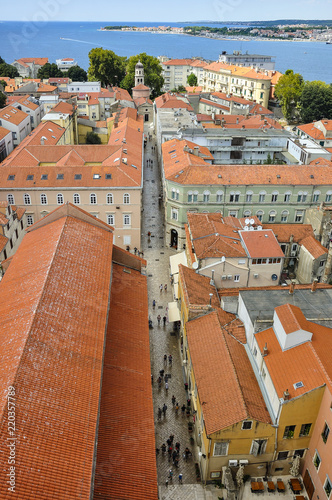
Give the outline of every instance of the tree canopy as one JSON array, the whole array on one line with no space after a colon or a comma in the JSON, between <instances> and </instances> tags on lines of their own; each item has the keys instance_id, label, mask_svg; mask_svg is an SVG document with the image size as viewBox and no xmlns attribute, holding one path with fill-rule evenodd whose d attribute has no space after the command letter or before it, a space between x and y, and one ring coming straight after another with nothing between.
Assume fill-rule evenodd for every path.
<instances>
[{"instance_id":1,"label":"tree canopy","mask_svg":"<svg viewBox=\"0 0 332 500\"><path fill-rule=\"evenodd\" d=\"M309 123L313 121L317 121L323 118L332 119L332 86L320 81L311 81L304 84L299 103L301 118L304 123Z\"/></svg>"},{"instance_id":2,"label":"tree canopy","mask_svg":"<svg viewBox=\"0 0 332 500\"><path fill-rule=\"evenodd\" d=\"M98 134L95 133L91 131L86 133L86 144L101 144L101 139Z\"/></svg>"},{"instance_id":3,"label":"tree canopy","mask_svg":"<svg viewBox=\"0 0 332 500\"><path fill-rule=\"evenodd\" d=\"M0 77L6 77L13 78L18 77L20 76L18 71L17 68L16 68L10 64L7 64L3 58L1 56L0 59Z\"/></svg>"},{"instance_id":4,"label":"tree canopy","mask_svg":"<svg viewBox=\"0 0 332 500\"><path fill-rule=\"evenodd\" d=\"M73 66L67 71L66 76L72 80L72 81L81 82L86 82L88 77L87 76L87 72L82 68L78 66Z\"/></svg>"},{"instance_id":5,"label":"tree canopy","mask_svg":"<svg viewBox=\"0 0 332 500\"><path fill-rule=\"evenodd\" d=\"M2 108L6 106L7 98L7 97L4 93L0 91L0 108Z\"/></svg>"},{"instance_id":6,"label":"tree canopy","mask_svg":"<svg viewBox=\"0 0 332 500\"><path fill-rule=\"evenodd\" d=\"M190 73L192 74L189 74L187 78L187 82L189 86L193 87L197 86L197 77L194 73Z\"/></svg>"},{"instance_id":7,"label":"tree canopy","mask_svg":"<svg viewBox=\"0 0 332 500\"><path fill-rule=\"evenodd\" d=\"M161 94L161 89L164 83L164 80L162 76L162 67L159 61L156 57L148 55L145 53L141 53L130 57L127 64L126 69L126 75L123 79L120 86L130 92L135 85L135 67L139 60L143 64L144 70L144 81L145 85L151 89L151 98L153 99Z\"/></svg>"},{"instance_id":8,"label":"tree canopy","mask_svg":"<svg viewBox=\"0 0 332 500\"><path fill-rule=\"evenodd\" d=\"M279 80L275 88L275 96L280 100L284 117L289 121L293 118L298 107L300 100L304 83L303 77L298 73L294 73L293 70L287 70L283 76Z\"/></svg>"},{"instance_id":9,"label":"tree canopy","mask_svg":"<svg viewBox=\"0 0 332 500\"><path fill-rule=\"evenodd\" d=\"M89 61L90 63L88 71L88 77L89 81L100 81L102 86L105 87L109 85L120 86L120 82L124 79L125 75L126 58L118 56L112 51L101 48L93 48L89 53Z\"/></svg>"},{"instance_id":10,"label":"tree canopy","mask_svg":"<svg viewBox=\"0 0 332 500\"><path fill-rule=\"evenodd\" d=\"M62 71L58 69L57 65L54 63L47 63L38 69L37 78L43 79L54 78L60 78L64 76L63 72Z\"/></svg>"}]
</instances>

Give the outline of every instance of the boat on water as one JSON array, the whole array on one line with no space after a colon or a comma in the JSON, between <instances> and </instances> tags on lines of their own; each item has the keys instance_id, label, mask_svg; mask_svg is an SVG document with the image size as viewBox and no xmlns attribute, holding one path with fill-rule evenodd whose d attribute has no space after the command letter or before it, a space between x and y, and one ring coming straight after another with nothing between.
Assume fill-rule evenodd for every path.
<instances>
[{"instance_id":1,"label":"boat on water","mask_svg":"<svg viewBox=\"0 0 332 500\"><path fill-rule=\"evenodd\" d=\"M326 40L326 44L331 44L332 46L332 40L328 40L327 42Z\"/></svg>"}]
</instances>

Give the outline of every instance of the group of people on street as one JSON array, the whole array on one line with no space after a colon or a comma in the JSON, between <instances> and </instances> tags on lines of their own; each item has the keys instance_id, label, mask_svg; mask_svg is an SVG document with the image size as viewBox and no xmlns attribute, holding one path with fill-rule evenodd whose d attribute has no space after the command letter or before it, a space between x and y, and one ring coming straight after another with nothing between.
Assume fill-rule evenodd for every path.
<instances>
[{"instance_id":1,"label":"group of people on street","mask_svg":"<svg viewBox=\"0 0 332 500\"><path fill-rule=\"evenodd\" d=\"M179 467L180 453L180 443L179 441L174 444L174 436L172 433L166 441L167 444L163 443L160 448L156 448L156 456L158 457L160 453L161 448L161 453L163 457L166 456L166 452L167 450L168 460L169 464L172 460L173 465L177 468ZM183 458L186 462L192 455L192 453L188 447L186 447L182 455ZM173 479L173 470L169 469L168 476L166 480L166 486L168 486L168 482L172 483ZM179 481L182 485L182 472L179 475Z\"/></svg>"}]
</instances>

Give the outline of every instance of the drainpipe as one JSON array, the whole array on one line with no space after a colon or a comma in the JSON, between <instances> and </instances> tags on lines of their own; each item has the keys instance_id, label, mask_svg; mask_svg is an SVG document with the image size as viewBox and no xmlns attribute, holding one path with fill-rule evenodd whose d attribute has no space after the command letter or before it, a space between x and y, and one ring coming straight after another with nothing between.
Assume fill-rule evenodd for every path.
<instances>
[{"instance_id":1,"label":"drainpipe","mask_svg":"<svg viewBox=\"0 0 332 500\"><path fill-rule=\"evenodd\" d=\"M278 432L280 413L282 404L281 403L279 399L279 406L277 416L276 415L275 424L271 426L274 428L275 428L275 442L273 455L272 460L268 465L268 474L266 475L270 475L271 471L271 467L274 462L276 459L277 450L278 444Z\"/></svg>"}]
</instances>

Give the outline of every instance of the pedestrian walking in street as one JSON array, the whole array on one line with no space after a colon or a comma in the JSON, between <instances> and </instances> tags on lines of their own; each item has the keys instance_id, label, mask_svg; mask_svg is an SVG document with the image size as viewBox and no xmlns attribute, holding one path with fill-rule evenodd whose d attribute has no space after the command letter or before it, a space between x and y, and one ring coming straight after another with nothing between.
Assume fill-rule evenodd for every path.
<instances>
[{"instance_id":1,"label":"pedestrian walking in street","mask_svg":"<svg viewBox=\"0 0 332 500\"><path fill-rule=\"evenodd\" d=\"M165 327L166 326L166 322L167 320L166 316L163 316L163 326Z\"/></svg>"},{"instance_id":2,"label":"pedestrian walking in street","mask_svg":"<svg viewBox=\"0 0 332 500\"><path fill-rule=\"evenodd\" d=\"M169 437L166 442L167 442L168 447L170 447L172 443L171 439Z\"/></svg>"},{"instance_id":3,"label":"pedestrian walking in street","mask_svg":"<svg viewBox=\"0 0 332 500\"><path fill-rule=\"evenodd\" d=\"M179 479L179 483L182 484L183 484L182 480L183 476L182 473L180 473L178 479Z\"/></svg>"},{"instance_id":4,"label":"pedestrian walking in street","mask_svg":"<svg viewBox=\"0 0 332 500\"><path fill-rule=\"evenodd\" d=\"M168 479L166 479L165 484L166 487L168 487Z\"/></svg>"},{"instance_id":5,"label":"pedestrian walking in street","mask_svg":"<svg viewBox=\"0 0 332 500\"><path fill-rule=\"evenodd\" d=\"M159 448L156 448L156 456L158 456L160 451Z\"/></svg>"},{"instance_id":6,"label":"pedestrian walking in street","mask_svg":"<svg viewBox=\"0 0 332 500\"><path fill-rule=\"evenodd\" d=\"M178 450L179 452L180 448L180 442L177 442L175 445L176 450Z\"/></svg>"},{"instance_id":7,"label":"pedestrian walking in street","mask_svg":"<svg viewBox=\"0 0 332 500\"><path fill-rule=\"evenodd\" d=\"M174 464L174 461L177 456L177 452L175 449L172 453L172 458Z\"/></svg>"},{"instance_id":8,"label":"pedestrian walking in street","mask_svg":"<svg viewBox=\"0 0 332 500\"><path fill-rule=\"evenodd\" d=\"M167 381L165 384L165 389L167 394L168 392L169 386Z\"/></svg>"},{"instance_id":9,"label":"pedestrian walking in street","mask_svg":"<svg viewBox=\"0 0 332 500\"><path fill-rule=\"evenodd\" d=\"M173 476L173 472L171 468L169 471L169 477L168 475L170 482L172 482Z\"/></svg>"},{"instance_id":10,"label":"pedestrian walking in street","mask_svg":"<svg viewBox=\"0 0 332 500\"><path fill-rule=\"evenodd\" d=\"M157 380L158 386L159 389L161 386L162 378L159 376Z\"/></svg>"},{"instance_id":11,"label":"pedestrian walking in street","mask_svg":"<svg viewBox=\"0 0 332 500\"><path fill-rule=\"evenodd\" d=\"M186 407L184 403L182 407L181 408L181 412L183 417L185 415Z\"/></svg>"},{"instance_id":12,"label":"pedestrian walking in street","mask_svg":"<svg viewBox=\"0 0 332 500\"><path fill-rule=\"evenodd\" d=\"M160 293L162 293L163 289L163 285L161 284L159 288L160 288Z\"/></svg>"},{"instance_id":13,"label":"pedestrian walking in street","mask_svg":"<svg viewBox=\"0 0 332 500\"><path fill-rule=\"evenodd\" d=\"M165 455L166 451L166 446L164 442L161 447L162 453L162 455Z\"/></svg>"},{"instance_id":14,"label":"pedestrian walking in street","mask_svg":"<svg viewBox=\"0 0 332 500\"><path fill-rule=\"evenodd\" d=\"M177 402L175 406L175 413L177 416L179 408L179 403Z\"/></svg>"},{"instance_id":15,"label":"pedestrian walking in street","mask_svg":"<svg viewBox=\"0 0 332 500\"><path fill-rule=\"evenodd\" d=\"M170 367L172 364L172 355L170 354L168 358L169 362Z\"/></svg>"},{"instance_id":16,"label":"pedestrian walking in street","mask_svg":"<svg viewBox=\"0 0 332 500\"><path fill-rule=\"evenodd\" d=\"M161 369L159 373L160 373L160 377L163 378L164 376L164 371L166 370L162 369Z\"/></svg>"},{"instance_id":17,"label":"pedestrian walking in street","mask_svg":"<svg viewBox=\"0 0 332 500\"><path fill-rule=\"evenodd\" d=\"M173 449L172 446L169 446L168 449L168 462L172 461L171 460L172 454Z\"/></svg>"},{"instance_id":18,"label":"pedestrian walking in street","mask_svg":"<svg viewBox=\"0 0 332 500\"><path fill-rule=\"evenodd\" d=\"M167 381L168 383L168 376L166 373L164 379L166 384Z\"/></svg>"},{"instance_id":19,"label":"pedestrian walking in street","mask_svg":"<svg viewBox=\"0 0 332 500\"><path fill-rule=\"evenodd\" d=\"M174 408L176 401L176 400L175 396L173 394L172 399L172 404Z\"/></svg>"},{"instance_id":20,"label":"pedestrian walking in street","mask_svg":"<svg viewBox=\"0 0 332 500\"><path fill-rule=\"evenodd\" d=\"M167 356L165 353L164 358L164 365L167 365Z\"/></svg>"},{"instance_id":21,"label":"pedestrian walking in street","mask_svg":"<svg viewBox=\"0 0 332 500\"><path fill-rule=\"evenodd\" d=\"M160 326L161 318L160 313L157 317L158 325L159 326Z\"/></svg>"},{"instance_id":22,"label":"pedestrian walking in street","mask_svg":"<svg viewBox=\"0 0 332 500\"><path fill-rule=\"evenodd\" d=\"M171 434L169 437L169 438L171 442L172 444L174 440L174 435Z\"/></svg>"},{"instance_id":23,"label":"pedestrian walking in street","mask_svg":"<svg viewBox=\"0 0 332 500\"><path fill-rule=\"evenodd\" d=\"M187 407L186 411L186 415L188 419L190 416L190 407Z\"/></svg>"},{"instance_id":24,"label":"pedestrian walking in street","mask_svg":"<svg viewBox=\"0 0 332 500\"><path fill-rule=\"evenodd\" d=\"M176 456L173 463L174 463L174 465L177 469L179 466L179 458L180 457Z\"/></svg>"},{"instance_id":25,"label":"pedestrian walking in street","mask_svg":"<svg viewBox=\"0 0 332 500\"><path fill-rule=\"evenodd\" d=\"M161 419L162 411L160 407L158 409L158 420L160 420Z\"/></svg>"},{"instance_id":26,"label":"pedestrian walking in street","mask_svg":"<svg viewBox=\"0 0 332 500\"><path fill-rule=\"evenodd\" d=\"M154 377L153 379L153 374L151 374L151 382L153 385Z\"/></svg>"},{"instance_id":27,"label":"pedestrian walking in street","mask_svg":"<svg viewBox=\"0 0 332 500\"><path fill-rule=\"evenodd\" d=\"M152 306L153 304L153 309L155 309L156 303L155 299L154 301L153 299L153 303Z\"/></svg>"},{"instance_id":28,"label":"pedestrian walking in street","mask_svg":"<svg viewBox=\"0 0 332 500\"><path fill-rule=\"evenodd\" d=\"M164 419L166 417L167 405L164 403L162 410L163 411Z\"/></svg>"},{"instance_id":29,"label":"pedestrian walking in street","mask_svg":"<svg viewBox=\"0 0 332 500\"><path fill-rule=\"evenodd\" d=\"M188 383L187 382L185 383L184 384L185 391L188 391Z\"/></svg>"},{"instance_id":30,"label":"pedestrian walking in street","mask_svg":"<svg viewBox=\"0 0 332 500\"><path fill-rule=\"evenodd\" d=\"M137 249L138 251L137 247L134 247L134 253L136 256L137 253Z\"/></svg>"},{"instance_id":31,"label":"pedestrian walking in street","mask_svg":"<svg viewBox=\"0 0 332 500\"><path fill-rule=\"evenodd\" d=\"M167 284L165 284L164 287L165 292L167 292Z\"/></svg>"}]
</instances>

